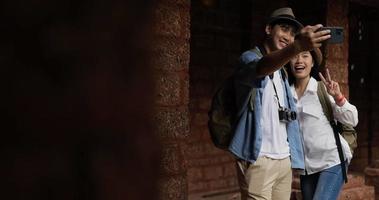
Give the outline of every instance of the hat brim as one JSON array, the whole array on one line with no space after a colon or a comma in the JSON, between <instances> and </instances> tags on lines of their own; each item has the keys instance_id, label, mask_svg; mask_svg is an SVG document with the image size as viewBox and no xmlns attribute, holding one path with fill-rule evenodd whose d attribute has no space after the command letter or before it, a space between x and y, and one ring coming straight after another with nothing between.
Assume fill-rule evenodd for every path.
<instances>
[{"instance_id":1,"label":"hat brim","mask_svg":"<svg viewBox=\"0 0 379 200\"><path fill-rule=\"evenodd\" d=\"M286 22L290 24L295 26L298 30L304 27L300 22L295 19L289 17L283 16L279 16L277 17L273 17L268 20L267 24L273 24L274 22L281 21Z\"/></svg>"}]
</instances>

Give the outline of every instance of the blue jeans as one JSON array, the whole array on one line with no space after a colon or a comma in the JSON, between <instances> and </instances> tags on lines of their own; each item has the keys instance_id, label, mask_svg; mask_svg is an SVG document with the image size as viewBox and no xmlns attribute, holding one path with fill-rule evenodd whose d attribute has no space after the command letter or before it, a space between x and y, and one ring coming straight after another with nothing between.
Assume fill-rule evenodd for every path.
<instances>
[{"instance_id":1,"label":"blue jeans","mask_svg":"<svg viewBox=\"0 0 379 200\"><path fill-rule=\"evenodd\" d=\"M342 170L340 164L335 166L334 166L314 174L308 175L300 175L301 187L302 195L304 200L336 200L342 187L344 182L342 174Z\"/></svg>"}]
</instances>

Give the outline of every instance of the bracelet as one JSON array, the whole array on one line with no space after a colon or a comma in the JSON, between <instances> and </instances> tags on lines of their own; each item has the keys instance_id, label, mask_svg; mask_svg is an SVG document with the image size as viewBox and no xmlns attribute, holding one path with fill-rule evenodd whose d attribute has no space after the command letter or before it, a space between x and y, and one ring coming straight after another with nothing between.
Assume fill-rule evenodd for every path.
<instances>
[{"instance_id":1,"label":"bracelet","mask_svg":"<svg viewBox=\"0 0 379 200\"><path fill-rule=\"evenodd\" d=\"M345 98L344 95L341 94L339 97L340 98L335 98L336 104L341 105L343 103L344 103Z\"/></svg>"}]
</instances>

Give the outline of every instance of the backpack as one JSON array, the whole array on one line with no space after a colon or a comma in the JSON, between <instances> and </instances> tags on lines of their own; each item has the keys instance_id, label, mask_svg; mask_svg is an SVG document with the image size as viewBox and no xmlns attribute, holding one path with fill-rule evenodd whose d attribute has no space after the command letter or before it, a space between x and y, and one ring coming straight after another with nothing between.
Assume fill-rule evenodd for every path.
<instances>
[{"instance_id":1,"label":"backpack","mask_svg":"<svg viewBox=\"0 0 379 200\"><path fill-rule=\"evenodd\" d=\"M211 138L214 145L220 149L227 150L231 141L234 135L234 131L238 121L241 116L244 109L238 112L236 102L236 96L234 82L234 78L235 77L231 76L224 82L222 86L218 89L213 97L211 104L211 107L208 113L209 120L208 121L208 127ZM249 94L249 100L248 107L253 110L253 104L255 97L256 92L256 88L252 88Z\"/></svg>"},{"instance_id":2,"label":"backpack","mask_svg":"<svg viewBox=\"0 0 379 200\"><path fill-rule=\"evenodd\" d=\"M357 148L357 133L355 129L350 125L346 125L341 123L337 121L336 126L338 133L340 133L342 137L346 140L350 148L351 153L353 154L355 149ZM318 83L318 88L317 93L324 112L328 120L331 121L333 120L333 113L330 100L326 90L322 82L320 80Z\"/></svg>"},{"instance_id":3,"label":"backpack","mask_svg":"<svg viewBox=\"0 0 379 200\"><path fill-rule=\"evenodd\" d=\"M236 99L236 94L234 76L232 75L225 80L223 84L216 92L212 99L211 105L210 109L208 113L208 128L213 144L217 147L224 150L228 150L229 145L234 135L234 131L236 127L238 121L242 114L245 109L238 111ZM254 101L256 93L256 88L252 88L249 95L248 107L253 110ZM252 49L253 52L262 58L262 55L258 50Z\"/></svg>"}]
</instances>

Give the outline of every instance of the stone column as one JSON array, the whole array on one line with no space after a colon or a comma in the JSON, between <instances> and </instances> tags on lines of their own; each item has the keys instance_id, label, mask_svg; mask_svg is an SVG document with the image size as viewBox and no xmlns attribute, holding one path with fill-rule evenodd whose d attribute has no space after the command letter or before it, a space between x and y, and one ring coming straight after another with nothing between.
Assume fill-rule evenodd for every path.
<instances>
[{"instance_id":1,"label":"stone column","mask_svg":"<svg viewBox=\"0 0 379 200\"><path fill-rule=\"evenodd\" d=\"M154 117L156 130L162 144L161 178L159 186L160 188L160 199L165 200L182 200L187 199L187 190L186 167L184 162L182 146L184 140L189 133L189 115L188 111L189 97L189 77L188 73L189 66L190 10L190 1L181 0L177 1L159 0L154 9L154 24L155 43L152 50L153 54L152 63L156 89L155 98L155 113Z\"/></svg>"},{"instance_id":2,"label":"stone column","mask_svg":"<svg viewBox=\"0 0 379 200\"><path fill-rule=\"evenodd\" d=\"M339 82L341 88L344 95L348 98L349 94L348 83L348 70L349 38L348 5L349 5L347 0L327 0L326 22L325 26L340 26L344 28L344 41L342 44L332 45L328 45L324 47L325 49L324 55L325 61L325 66L329 68L332 78L333 79Z\"/></svg>"}]
</instances>

